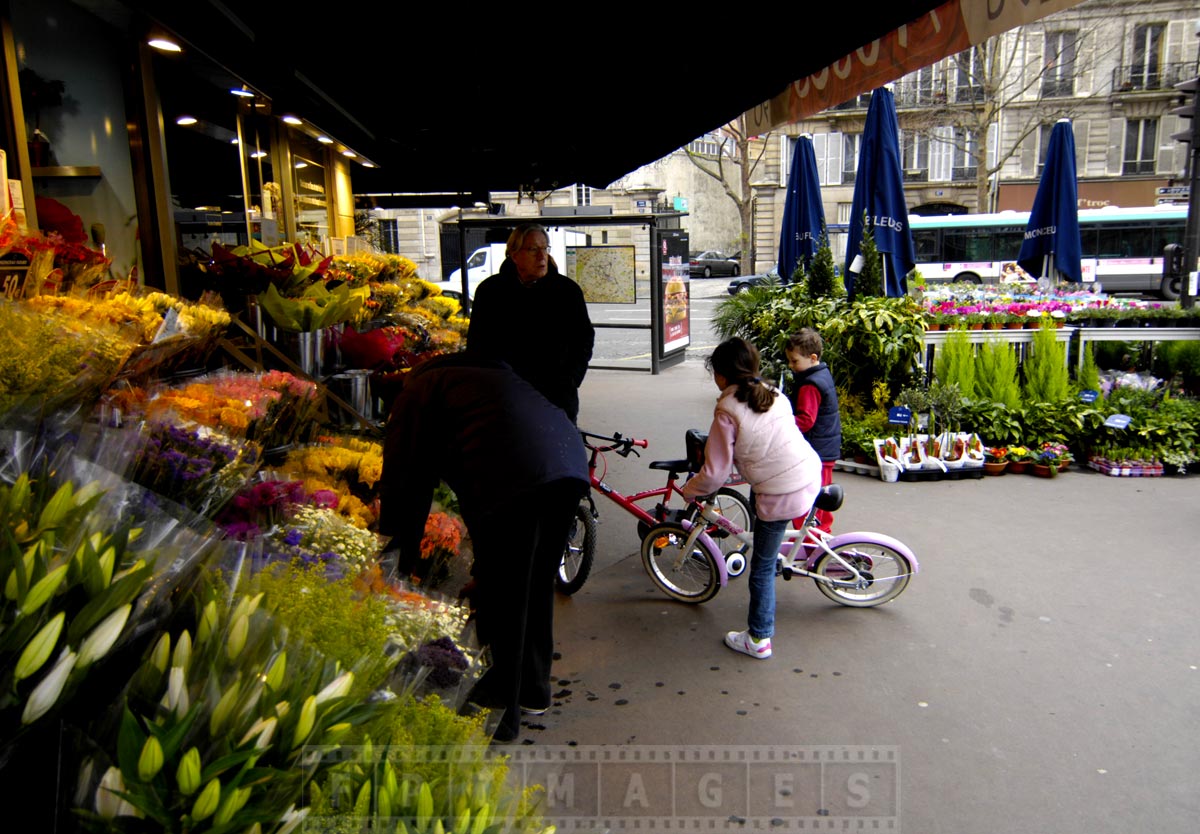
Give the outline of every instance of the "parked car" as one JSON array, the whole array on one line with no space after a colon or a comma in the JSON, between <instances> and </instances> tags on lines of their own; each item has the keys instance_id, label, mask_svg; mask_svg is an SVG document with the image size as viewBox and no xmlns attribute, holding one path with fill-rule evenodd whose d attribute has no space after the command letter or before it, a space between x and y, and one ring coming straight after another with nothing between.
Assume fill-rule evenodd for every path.
<instances>
[{"instance_id":1,"label":"parked car","mask_svg":"<svg viewBox=\"0 0 1200 834\"><path fill-rule=\"evenodd\" d=\"M737 259L740 255L728 256L714 250L709 250L689 258L689 273L692 278L700 277L707 278L711 277L736 276L740 275L740 265Z\"/></svg>"},{"instance_id":2,"label":"parked car","mask_svg":"<svg viewBox=\"0 0 1200 834\"><path fill-rule=\"evenodd\" d=\"M729 284L728 291L730 295L735 295L748 289L753 286L758 286L768 283L779 285L786 284L777 272L778 268L774 267L764 273L737 277Z\"/></svg>"}]
</instances>

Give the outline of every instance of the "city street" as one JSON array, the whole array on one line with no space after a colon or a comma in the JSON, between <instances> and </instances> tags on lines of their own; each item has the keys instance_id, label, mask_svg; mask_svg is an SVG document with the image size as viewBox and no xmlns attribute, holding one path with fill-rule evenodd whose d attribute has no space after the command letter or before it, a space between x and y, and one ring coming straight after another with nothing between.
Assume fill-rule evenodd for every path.
<instances>
[{"instance_id":1,"label":"city street","mask_svg":"<svg viewBox=\"0 0 1200 834\"><path fill-rule=\"evenodd\" d=\"M596 345L593 356L593 364L625 368L650 370L651 331L647 329L610 328L601 326L596 328ZM728 277L690 280L692 346L689 351L710 351L719 341L709 327L713 310L721 300L728 297ZM637 287L638 303L629 305L609 304L589 304L589 313L594 324L601 325L641 326L645 328L651 322L648 296L649 282L639 282Z\"/></svg>"},{"instance_id":2,"label":"city street","mask_svg":"<svg viewBox=\"0 0 1200 834\"><path fill-rule=\"evenodd\" d=\"M715 599L701 607L672 602L653 586L640 563L634 519L598 494L600 546L592 576L575 597L560 597L556 617L555 705L547 715L528 718L517 753L540 750L644 759L669 753L743 762L783 755L818 769L787 776L787 791L740 783L738 766L724 771L728 791L702 807L703 830L898 830L928 834L1192 832L1200 815L1200 755L1190 730L1200 709L1200 630L1188 584L1174 574L1195 561L1200 478L1123 479L1074 468L1051 481L1017 474L979 480L893 484L838 472L847 496L834 530L872 529L898 537L918 555L922 570L902 596L879 609L849 609L828 601L805 579L780 584L774 656L764 662L733 653L720 643L725 631L745 628L746 578L734 579ZM593 370L582 387L581 427L649 439L640 459L608 455L605 481L624 492L662 484L648 461L682 456L684 429L708 426L716 392L695 350L686 362L659 375ZM605 818L599 830L630 830L661 811L651 778L638 783L649 795L620 793L634 777L608 770L599 775L627 778L608 791L609 804L579 810ZM549 818L568 811L561 793L545 808ZM839 771L847 757L860 764Z\"/></svg>"}]
</instances>

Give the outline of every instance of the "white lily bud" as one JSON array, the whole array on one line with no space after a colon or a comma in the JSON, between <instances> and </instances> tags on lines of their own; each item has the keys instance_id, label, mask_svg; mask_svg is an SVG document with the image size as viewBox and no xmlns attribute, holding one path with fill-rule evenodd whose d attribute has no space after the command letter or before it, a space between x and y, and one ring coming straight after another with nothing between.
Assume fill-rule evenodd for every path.
<instances>
[{"instance_id":1,"label":"white lily bud","mask_svg":"<svg viewBox=\"0 0 1200 834\"><path fill-rule=\"evenodd\" d=\"M63 564L48 573L30 587L28 592L21 605L21 614L27 616L35 611L48 601L58 589L65 577L68 565Z\"/></svg>"},{"instance_id":2,"label":"white lily bud","mask_svg":"<svg viewBox=\"0 0 1200 834\"><path fill-rule=\"evenodd\" d=\"M51 670L31 692L22 715L22 724L30 724L42 716L54 705L77 661L77 655L65 649Z\"/></svg>"},{"instance_id":3,"label":"white lily bud","mask_svg":"<svg viewBox=\"0 0 1200 834\"><path fill-rule=\"evenodd\" d=\"M109 767L101 779L95 794L95 809L100 816L110 820L116 817L124 801L114 792L125 792L125 786L121 772L118 767Z\"/></svg>"},{"instance_id":4,"label":"white lily bud","mask_svg":"<svg viewBox=\"0 0 1200 834\"><path fill-rule=\"evenodd\" d=\"M285 680L287 661L286 651L281 651L272 663L266 675L266 683L272 690L277 692L282 686Z\"/></svg>"},{"instance_id":5,"label":"white lily bud","mask_svg":"<svg viewBox=\"0 0 1200 834\"><path fill-rule=\"evenodd\" d=\"M312 730L315 723L316 711L316 696L308 696L303 705L296 728L292 748L299 747L306 741Z\"/></svg>"},{"instance_id":6,"label":"white lily bud","mask_svg":"<svg viewBox=\"0 0 1200 834\"><path fill-rule=\"evenodd\" d=\"M192 747L184 754L176 771L176 778L180 791L186 796L191 795L199 788L201 779L201 761L198 748Z\"/></svg>"},{"instance_id":7,"label":"white lily bud","mask_svg":"<svg viewBox=\"0 0 1200 834\"><path fill-rule=\"evenodd\" d=\"M156 643L151 655L151 663L157 669L160 674L166 672L170 658L171 643L169 633L164 632Z\"/></svg>"},{"instance_id":8,"label":"white lily bud","mask_svg":"<svg viewBox=\"0 0 1200 834\"><path fill-rule=\"evenodd\" d=\"M186 675L183 669L179 667L171 667L168 679L168 690L161 703L169 711L178 716L184 716L190 708L190 698L187 686Z\"/></svg>"},{"instance_id":9,"label":"white lily bud","mask_svg":"<svg viewBox=\"0 0 1200 834\"><path fill-rule=\"evenodd\" d=\"M297 811L294 804L284 812L279 821L283 824L276 832L276 834L291 834L304 820L307 816L310 810L307 806Z\"/></svg>"},{"instance_id":10,"label":"white lily bud","mask_svg":"<svg viewBox=\"0 0 1200 834\"><path fill-rule=\"evenodd\" d=\"M232 713L238 699L241 693L240 680L235 680L223 694L219 700L210 717L210 732L214 737L220 735Z\"/></svg>"},{"instance_id":11,"label":"white lily bud","mask_svg":"<svg viewBox=\"0 0 1200 834\"><path fill-rule=\"evenodd\" d=\"M226 655L231 660L235 660L244 647L247 639L249 626L249 617L244 614L234 619L226 643Z\"/></svg>"},{"instance_id":12,"label":"white lily bud","mask_svg":"<svg viewBox=\"0 0 1200 834\"><path fill-rule=\"evenodd\" d=\"M354 676L352 672L345 672L337 677L316 695L316 702L318 705L332 699L336 698L345 697L350 691L354 680Z\"/></svg>"},{"instance_id":13,"label":"white lily bud","mask_svg":"<svg viewBox=\"0 0 1200 834\"><path fill-rule=\"evenodd\" d=\"M267 718L261 718L250 727L240 741L239 746L244 744L257 734L258 736L254 744L255 749L263 749L269 746L272 737L277 726L278 720L275 716Z\"/></svg>"},{"instance_id":14,"label":"white lily bud","mask_svg":"<svg viewBox=\"0 0 1200 834\"><path fill-rule=\"evenodd\" d=\"M217 606L215 601L211 601L204 607L197 633L197 644L203 646L212 636L218 624L218 613Z\"/></svg>"},{"instance_id":15,"label":"white lily bud","mask_svg":"<svg viewBox=\"0 0 1200 834\"><path fill-rule=\"evenodd\" d=\"M78 664L80 668L87 666L106 655L120 635L127 621L132 609L132 604L125 604L112 612L87 636L80 647Z\"/></svg>"},{"instance_id":16,"label":"white lily bud","mask_svg":"<svg viewBox=\"0 0 1200 834\"><path fill-rule=\"evenodd\" d=\"M189 630L184 630L179 637L172 655L172 666L179 667L186 671L190 663L190 659L192 651L192 640Z\"/></svg>"},{"instance_id":17,"label":"white lily bud","mask_svg":"<svg viewBox=\"0 0 1200 834\"><path fill-rule=\"evenodd\" d=\"M151 735L146 740L140 754L138 764L138 777L144 782L151 782L162 769L164 762L164 755L161 743L155 736Z\"/></svg>"},{"instance_id":18,"label":"white lily bud","mask_svg":"<svg viewBox=\"0 0 1200 834\"><path fill-rule=\"evenodd\" d=\"M213 814L217 809L221 791L220 779L214 777L205 786L193 805L191 815L194 822L202 821Z\"/></svg>"},{"instance_id":19,"label":"white lily bud","mask_svg":"<svg viewBox=\"0 0 1200 834\"><path fill-rule=\"evenodd\" d=\"M18 681L26 678L38 671L48 659L59 639L65 620L65 612L60 612L40 629L29 642L21 653L14 671L14 680Z\"/></svg>"}]
</instances>

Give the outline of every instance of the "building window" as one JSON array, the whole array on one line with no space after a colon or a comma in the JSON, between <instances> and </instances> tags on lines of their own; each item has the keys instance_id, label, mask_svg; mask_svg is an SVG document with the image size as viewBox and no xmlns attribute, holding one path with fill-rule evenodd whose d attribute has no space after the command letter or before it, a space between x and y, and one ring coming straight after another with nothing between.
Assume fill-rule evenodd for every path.
<instances>
[{"instance_id":1,"label":"building window","mask_svg":"<svg viewBox=\"0 0 1200 834\"><path fill-rule=\"evenodd\" d=\"M1158 119L1137 119L1127 121L1126 129L1123 171L1124 175L1153 174L1155 170L1155 159L1157 140Z\"/></svg>"},{"instance_id":2,"label":"building window","mask_svg":"<svg viewBox=\"0 0 1200 834\"><path fill-rule=\"evenodd\" d=\"M956 102L974 102L983 100L983 92L984 64L985 54L983 45L979 45L959 53L954 58L957 69L955 96Z\"/></svg>"},{"instance_id":3,"label":"building window","mask_svg":"<svg viewBox=\"0 0 1200 834\"><path fill-rule=\"evenodd\" d=\"M575 206L592 206L592 196L593 188L590 186L577 184L574 189L575 195Z\"/></svg>"},{"instance_id":4,"label":"building window","mask_svg":"<svg viewBox=\"0 0 1200 834\"><path fill-rule=\"evenodd\" d=\"M1047 97L1065 97L1075 95L1074 80L1076 73L1076 58L1078 35L1076 31L1046 32L1045 38L1044 67L1042 79L1042 96Z\"/></svg>"},{"instance_id":5,"label":"building window","mask_svg":"<svg viewBox=\"0 0 1200 834\"><path fill-rule=\"evenodd\" d=\"M712 133L703 136L689 143L687 148L691 153L706 156L714 157L719 155L721 148L721 144Z\"/></svg>"},{"instance_id":6,"label":"building window","mask_svg":"<svg viewBox=\"0 0 1200 834\"><path fill-rule=\"evenodd\" d=\"M903 171L903 178L905 182L924 182L929 180L929 160L930 142L929 137L916 131L904 130L900 136L901 164Z\"/></svg>"},{"instance_id":7,"label":"building window","mask_svg":"<svg viewBox=\"0 0 1200 834\"><path fill-rule=\"evenodd\" d=\"M1045 167L1050 139L1053 128L1052 124L1043 124L1039 126L1038 135L1038 157L1036 173L1040 177Z\"/></svg>"},{"instance_id":8,"label":"building window","mask_svg":"<svg viewBox=\"0 0 1200 834\"><path fill-rule=\"evenodd\" d=\"M955 181L972 181L976 179L977 167L978 141L974 133L964 128L955 128L954 132L951 179Z\"/></svg>"},{"instance_id":9,"label":"building window","mask_svg":"<svg viewBox=\"0 0 1200 834\"><path fill-rule=\"evenodd\" d=\"M1130 74L1131 89L1157 89L1161 88L1160 66L1162 37L1166 26L1160 23L1145 24L1135 27Z\"/></svg>"},{"instance_id":10,"label":"building window","mask_svg":"<svg viewBox=\"0 0 1200 834\"><path fill-rule=\"evenodd\" d=\"M842 172L842 184L851 184L855 182L861 138L861 134L855 134L845 133L843 137Z\"/></svg>"},{"instance_id":11,"label":"building window","mask_svg":"<svg viewBox=\"0 0 1200 834\"><path fill-rule=\"evenodd\" d=\"M385 253L392 254L400 254L400 246L398 224L397 219L379 219L378 224L380 243Z\"/></svg>"}]
</instances>

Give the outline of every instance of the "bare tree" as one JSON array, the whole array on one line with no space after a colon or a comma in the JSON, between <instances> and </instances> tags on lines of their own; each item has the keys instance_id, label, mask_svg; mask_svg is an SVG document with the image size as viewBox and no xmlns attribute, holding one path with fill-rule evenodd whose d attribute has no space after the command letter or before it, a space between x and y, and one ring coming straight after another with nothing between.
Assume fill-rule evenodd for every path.
<instances>
[{"instance_id":1,"label":"bare tree","mask_svg":"<svg viewBox=\"0 0 1200 834\"><path fill-rule=\"evenodd\" d=\"M1063 118L1073 119L1096 94L1082 95L1076 84L1094 70L1096 31L1080 22L1059 21L1056 26L1023 27L967 49L942 63L906 77L901 103L915 99L922 106L901 116L903 129L927 136L926 141L951 155L953 167L975 181L977 211L987 210L992 177L1021 150L1031 135Z\"/></svg>"},{"instance_id":2,"label":"bare tree","mask_svg":"<svg viewBox=\"0 0 1200 834\"><path fill-rule=\"evenodd\" d=\"M754 205L751 184L754 172L765 154L768 136L751 137L748 133L744 114L722 128L717 134L720 141L715 157L697 152L689 147L684 148L689 159L699 169L720 183L724 191L737 207L740 221L740 234L739 241L741 250L740 267L742 274L750 274L753 270L753 219Z\"/></svg>"}]
</instances>

